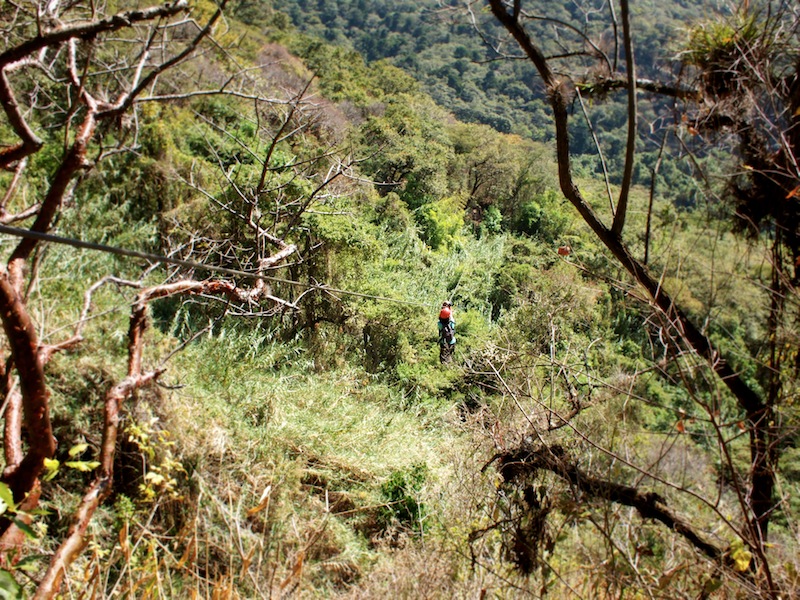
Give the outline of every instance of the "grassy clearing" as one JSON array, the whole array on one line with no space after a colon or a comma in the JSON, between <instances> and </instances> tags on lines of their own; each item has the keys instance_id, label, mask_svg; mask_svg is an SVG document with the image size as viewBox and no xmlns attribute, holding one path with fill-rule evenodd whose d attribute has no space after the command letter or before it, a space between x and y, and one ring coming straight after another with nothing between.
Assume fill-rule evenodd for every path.
<instances>
[{"instance_id":1,"label":"grassy clearing","mask_svg":"<svg viewBox=\"0 0 800 600\"><path fill-rule=\"evenodd\" d=\"M272 501L268 509L254 513L264 520L258 528L270 531L270 543L258 546L268 557L255 575L262 591L267 582L302 586L306 592L341 591L378 561L379 549L388 543L393 547L441 525L439 515L444 514L447 495L441 489L450 476L448 458L458 447L466 449L468 441L453 407L443 402L410 407L401 392L354 368L316 374L304 353L268 343L248 358L240 355L248 345L242 336L228 335L198 342L176 358L171 368L193 384L165 395L161 409L167 428L174 433L186 463L204 480L194 484L212 495L195 508L206 515L206 536L213 529L221 547L234 531L245 530L253 536L253 525L247 513L259 505L259 496L269 487ZM308 576L290 581L300 559ZM221 515L226 513L228 522L239 525L219 528Z\"/></svg>"}]
</instances>

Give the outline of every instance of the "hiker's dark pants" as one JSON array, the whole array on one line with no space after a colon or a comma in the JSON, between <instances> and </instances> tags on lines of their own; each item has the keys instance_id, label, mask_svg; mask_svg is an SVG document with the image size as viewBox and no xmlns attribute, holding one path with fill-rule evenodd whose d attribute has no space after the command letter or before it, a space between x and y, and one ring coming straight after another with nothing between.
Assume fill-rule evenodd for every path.
<instances>
[{"instance_id":1,"label":"hiker's dark pants","mask_svg":"<svg viewBox=\"0 0 800 600\"><path fill-rule=\"evenodd\" d=\"M440 343L440 363L447 363L451 362L454 352L455 344Z\"/></svg>"}]
</instances>

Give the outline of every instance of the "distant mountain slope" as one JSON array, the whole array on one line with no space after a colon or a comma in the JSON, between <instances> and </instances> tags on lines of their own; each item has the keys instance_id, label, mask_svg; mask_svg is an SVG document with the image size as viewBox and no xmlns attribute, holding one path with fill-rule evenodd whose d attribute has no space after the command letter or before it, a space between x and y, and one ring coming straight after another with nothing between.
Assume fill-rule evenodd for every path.
<instances>
[{"instance_id":1,"label":"distant mountain slope","mask_svg":"<svg viewBox=\"0 0 800 600\"><path fill-rule=\"evenodd\" d=\"M497 60L497 55L481 41L471 22L471 16L461 2L446 3L435 0L274 0L274 7L287 14L299 30L359 51L368 62L384 59L414 75L437 102L450 110L461 120L487 124L502 132L512 132L536 139L546 139L550 136L549 119L534 78L526 61ZM650 0L633 5L638 71L645 76L653 76L668 69L668 65L656 63L664 57L664 48L678 49L683 38L682 32L686 22L711 13L717 4L708 0L683 0L676 2L657 2ZM588 33L601 34L601 19L580 11L579 4L545 0L538 5L540 14L572 22L585 21ZM476 13L474 18L491 32L494 25L485 13ZM596 11L603 11L604 2L592 2ZM544 23L543 28L552 27L552 23Z\"/></svg>"}]
</instances>

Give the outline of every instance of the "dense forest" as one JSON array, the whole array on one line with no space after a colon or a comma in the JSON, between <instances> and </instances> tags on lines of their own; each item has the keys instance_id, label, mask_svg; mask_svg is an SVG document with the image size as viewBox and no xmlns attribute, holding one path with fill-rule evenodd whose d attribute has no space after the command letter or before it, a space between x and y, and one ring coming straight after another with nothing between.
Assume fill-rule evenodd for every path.
<instances>
[{"instance_id":1,"label":"dense forest","mask_svg":"<svg viewBox=\"0 0 800 600\"><path fill-rule=\"evenodd\" d=\"M541 141L552 140L554 133L546 104L544 86L537 80L530 64L519 60L507 60L507 48L478 43L475 21L489 34L497 31L498 24L481 16L480 5L474 5L469 12L462 2L444 3L436 0L389 2L314 0L287 1L278 0L274 3L303 31L344 48L352 48L370 63L383 59L411 74L438 104L447 108L461 121L487 124L499 131ZM648 0L631 7L638 18L636 56L643 77L678 79L681 65L673 58L684 50L691 30L685 25L699 19L705 11L721 9L716 2L655 2ZM544 2L536 7L537 13L548 16L536 30L547 52L557 54L563 50L564 41L549 31L576 22L585 35L600 39L601 47L619 61L621 47L612 47L609 24L602 18L589 19L592 10L602 10L602 6L593 7L579 3ZM595 131L607 133L602 139L610 179L616 183L620 169L614 169L624 147L625 104L612 95L604 99L602 109L594 112L591 123ZM649 186L650 170L657 160L661 141L650 133L654 127L662 127L661 120L672 118L669 101L653 96L653 106L642 106L640 149L635 176L636 183ZM695 203L691 188L691 165L688 160L670 162L660 176L668 178L661 194L674 203ZM580 121L572 129L571 150L581 158L575 162L588 173L603 175L591 129ZM602 68L596 59L584 69L589 74ZM288 42L294 51L308 57L305 47ZM249 16L252 10L246 1L238 9ZM581 111L577 102L571 109Z\"/></svg>"},{"instance_id":2,"label":"dense forest","mask_svg":"<svg viewBox=\"0 0 800 600\"><path fill-rule=\"evenodd\" d=\"M20 0L0 7L0 244L0 321L4 469L0 478L0 595L4 598L789 598L800 591L798 429L800 233L800 12L793 2L604 2L284 0L181 0L167 4ZM442 301L452 302L456 344L452 361L440 361L438 318Z\"/></svg>"}]
</instances>

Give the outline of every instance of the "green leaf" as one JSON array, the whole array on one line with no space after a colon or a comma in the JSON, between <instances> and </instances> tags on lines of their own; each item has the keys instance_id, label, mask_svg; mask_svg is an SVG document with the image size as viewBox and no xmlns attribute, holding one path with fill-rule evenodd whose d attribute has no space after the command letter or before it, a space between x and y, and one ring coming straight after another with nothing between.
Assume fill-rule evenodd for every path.
<instances>
[{"instance_id":1,"label":"green leaf","mask_svg":"<svg viewBox=\"0 0 800 600\"><path fill-rule=\"evenodd\" d=\"M68 452L69 456L73 458L77 457L85 451L89 447L88 443L83 443L73 446Z\"/></svg>"},{"instance_id":2,"label":"green leaf","mask_svg":"<svg viewBox=\"0 0 800 600\"><path fill-rule=\"evenodd\" d=\"M13 518L12 521L28 538L32 540L36 540L37 538L36 534L32 528L26 523L20 519L16 518Z\"/></svg>"},{"instance_id":3,"label":"green leaf","mask_svg":"<svg viewBox=\"0 0 800 600\"><path fill-rule=\"evenodd\" d=\"M68 467L80 471L84 472L88 472L93 470L100 466L100 463L97 461L70 461L63 464Z\"/></svg>"},{"instance_id":4,"label":"green leaf","mask_svg":"<svg viewBox=\"0 0 800 600\"><path fill-rule=\"evenodd\" d=\"M711 577L711 578L707 579L703 587L704 594L709 595L718 590L722 585L722 581L719 579Z\"/></svg>"},{"instance_id":5,"label":"green leaf","mask_svg":"<svg viewBox=\"0 0 800 600\"><path fill-rule=\"evenodd\" d=\"M15 570L19 570L27 572L34 572L38 570L40 561L49 558L45 555L37 554L27 556L19 561L14 566Z\"/></svg>"},{"instance_id":6,"label":"green leaf","mask_svg":"<svg viewBox=\"0 0 800 600\"><path fill-rule=\"evenodd\" d=\"M13 495L10 489L6 483L0 482L0 499L12 512L16 512L16 506L13 499Z\"/></svg>"},{"instance_id":7,"label":"green leaf","mask_svg":"<svg viewBox=\"0 0 800 600\"><path fill-rule=\"evenodd\" d=\"M24 600L24 596L21 587L10 572L0 569L0 600Z\"/></svg>"}]
</instances>

